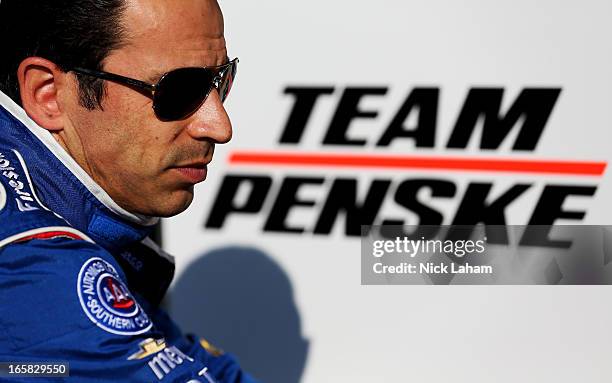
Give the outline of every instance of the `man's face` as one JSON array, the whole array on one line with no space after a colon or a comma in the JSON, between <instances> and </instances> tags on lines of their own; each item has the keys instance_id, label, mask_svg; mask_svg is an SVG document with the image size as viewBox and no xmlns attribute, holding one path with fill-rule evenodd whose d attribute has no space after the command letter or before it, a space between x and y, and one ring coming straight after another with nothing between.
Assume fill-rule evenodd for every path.
<instances>
[{"instance_id":1,"label":"man's face","mask_svg":"<svg viewBox=\"0 0 612 383\"><path fill-rule=\"evenodd\" d=\"M101 109L90 111L78 105L76 81L70 94L66 94L65 112L68 117L67 126L56 137L75 159L118 204L130 212L153 216L169 216L177 214L186 209L192 201L194 184L203 180L206 175L206 166L212 159L215 143L225 143L231 139L232 127L217 92L213 90L198 111L181 121L163 122L156 118L152 108L152 100L134 89L111 82L104 83L107 90ZM163 73L181 67L214 66L224 64L227 60L221 12L215 0L128 0L123 19L127 38L124 45L110 54L104 62L103 70L152 83L156 82Z\"/></svg>"}]
</instances>

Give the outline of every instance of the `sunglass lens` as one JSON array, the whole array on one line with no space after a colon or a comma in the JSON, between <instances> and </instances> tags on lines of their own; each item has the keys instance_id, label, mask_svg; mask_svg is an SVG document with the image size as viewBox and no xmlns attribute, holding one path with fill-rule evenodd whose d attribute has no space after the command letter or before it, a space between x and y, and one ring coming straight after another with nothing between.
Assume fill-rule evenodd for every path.
<instances>
[{"instance_id":1,"label":"sunglass lens","mask_svg":"<svg viewBox=\"0 0 612 383\"><path fill-rule=\"evenodd\" d=\"M224 101L228 96L233 84L233 82L237 72L237 63L238 63L237 59L230 63L230 66L226 70L223 76L222 82L219 88L219 94L222 101Z\"/></svg>"},{"instance_id":2,"label":"sunglass lens","mask_svg":"<svg viewBox=\"0 0 612 383\"><path fill-rule=\"evenodd\" d=\"M161 79L155 92L154 105L155 112L158 118L165 121L181 120L187 117L193 113L201 106L211 89L212 79L212 75L211 71L201 68L181 68L168 73Z\"/></svg>"}]
</instances>

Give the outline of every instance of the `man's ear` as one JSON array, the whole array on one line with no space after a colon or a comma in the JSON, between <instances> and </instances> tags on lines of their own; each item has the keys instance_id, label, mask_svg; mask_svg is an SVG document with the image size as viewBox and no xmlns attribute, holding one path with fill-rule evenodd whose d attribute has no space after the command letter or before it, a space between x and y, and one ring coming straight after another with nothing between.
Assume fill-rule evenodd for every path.
<instances>
[{"instance_id":1,"label":"man's ear","mask_svg":"<svg viewBox=\"0 0 612 383\"><path fill-rule=\"evenodd\" d=\"M23 109L40 126L50 131L59 131L63 129L64 125L64 117L58 99L58 92L64 83L66 75L57 65L50 61L39 57L30 57L23 60L20 65L17 72Z\"/></svg>"}]
</instances>

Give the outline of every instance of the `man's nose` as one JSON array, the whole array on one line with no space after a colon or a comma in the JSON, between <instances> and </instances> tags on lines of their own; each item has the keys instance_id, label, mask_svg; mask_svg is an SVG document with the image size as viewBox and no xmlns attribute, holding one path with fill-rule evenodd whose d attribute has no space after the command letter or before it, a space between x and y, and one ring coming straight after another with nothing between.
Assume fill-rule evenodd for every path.
<instances>
[{"instance_id":1,"label":"man's nose","mask_svg":"<svg viewBox=\"0 0 612 383\"><path fill-rule=\"evenodd\" d=\"M208 96L204 103L199 110L194 113L188 126L187 131L189 135L196 139L208 139L216 143L226 143L230 141L232 137L232 127L230 119L222 103L219 95L216 89L213 89Z\"/></svg>"}]
</instances>

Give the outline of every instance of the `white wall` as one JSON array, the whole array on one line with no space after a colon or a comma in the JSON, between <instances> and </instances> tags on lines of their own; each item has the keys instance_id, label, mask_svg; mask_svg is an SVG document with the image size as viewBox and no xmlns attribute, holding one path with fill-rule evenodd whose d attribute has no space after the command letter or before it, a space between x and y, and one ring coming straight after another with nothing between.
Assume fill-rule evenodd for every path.
<instances>
[{"instance_id":1,"label":"white wall","mask_svg":"<svg viewBox=\"0 0 612 383\"><path fill-rule=\"evenodd\" d=\"M508 223L525 225L546 185L580 185L597 187L594 197L569 197L563 208L588 212L580 224L610 224L612 185L608 171L602 176L502 173L411 169L388 169L231 165L229 154L249 150L270 152L440 156L533 160L607 161L611 158L610 139L612 89L610 44L612 4L608 1L449 1L295 1L265 0L257 1L222 1L230 55L241 59L237 81L227 104L235 128L233 142L218 148L206 182L196 188L196 198L188 212L164 222L164 246L177 257L177 274L169 306L186 329L198 331L239 356L246 368L271 382L338 382L608 382L612 376L607 350L612 342L610 293L609 287L543 286L361 286L360 281L360 241L344 234L344 218L338 220L331 235L313 235L311 231L335 177L356 179L362 197L374 178L393 181L379 216L414 220L415 216L392 201L395 187L403 180L427 177L455 182L458 196L448 199L432 198L426 191L418 196L445 214L445 223L449 223L469 182L493 183L492 198L518 182L533 185L506 210ZM445 144L470 89L477 87L504 87L504 112L524 88L536 87L563 89L535 151L512 151L513 134L496 151L478 149L479 132L467 149L446 149ZM373 146L412 89L425 86L440 88L436 144L434 148L417 148L411 139L396 140L389 148ZM238 174L271 176L274 182L260 214L230 216L221 230L204 228L224 177ZM361 108L380 112L377 118L357 120L351 125L349 136L369 138L367 146L344 147L320 145L344 88L361 86L389 87L386 96L363 98ZM287 177L325 177L325 183L300 188L300 198L314 200L316 206L292 208L288 223L308 229L303 234L273 233L262 229L282 180ZM278 141L295 99L283 92L287 86L334 86L335 94L320 99L300 145L279 145ZM195 310L188 314L185 299L190 298ZM230 266L224 265L221 256L226 255Z\"/></svg>"}]
</instances>

